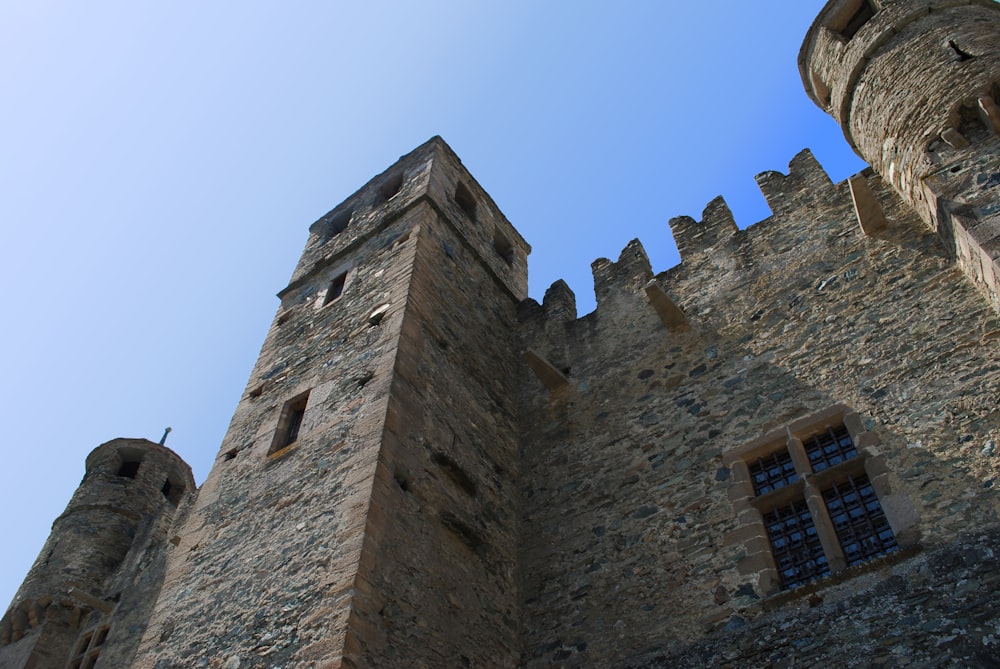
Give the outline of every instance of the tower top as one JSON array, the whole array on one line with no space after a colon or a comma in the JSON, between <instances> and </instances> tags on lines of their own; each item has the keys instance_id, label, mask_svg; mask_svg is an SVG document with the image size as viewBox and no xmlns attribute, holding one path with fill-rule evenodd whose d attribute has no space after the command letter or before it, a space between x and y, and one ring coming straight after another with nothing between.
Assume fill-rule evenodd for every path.
<instances>
[{"instance_id":1,"label":"tower top","mask_svg":"<svg viewBox=\"0 0 1000 669\"><path fill-rule=\"evenodd\" d=\"M995 47L1000 25L1000 5L990 0L831 0L821 11L807 33L797 61L804 86L811 99L838 122L853 149L920 210L920 181L938 166L930 153L944 134L958 130L965 118L975 117L981 99L993 95L1000 64L1000 54Z\"/></svg>"}]
</instances>

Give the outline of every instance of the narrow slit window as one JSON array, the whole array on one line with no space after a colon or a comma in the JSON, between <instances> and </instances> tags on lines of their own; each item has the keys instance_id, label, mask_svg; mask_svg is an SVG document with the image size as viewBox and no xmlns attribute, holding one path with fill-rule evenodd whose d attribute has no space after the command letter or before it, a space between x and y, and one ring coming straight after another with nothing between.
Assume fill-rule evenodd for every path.
<instances>
[{"instance_id":1,"label":"narrow slit window","mask_svg":"<svg viewBox=\"0 0 1000 669\"><path fill-rule=\"evenodd\" d=\"M298 437L305 411L304 406L294 408L291 413L289 418L289 422L286 433L284 437L284 441L286 445L296 442Z\"/></svg>"},{"instance_id":2,"label":"narrow slit window","mask_svg":"<svg viewBox=\"0 0 1000 669\"><path fill-rule=\"evenodd\" d=\"M470 219L475 219L476 207L476 201L468 189L464 184L458 184L454 197L455 201Z\"/></svg>"},{"instance_id":3,"label":"narrow slit window","mask_svg":"<svg viewBox=\"0 0 1000 669\"><path fill-rule=\"evenodd\" d=\"M514 248L510 241L497 232L494 237L493 244L494 249L507 265L512 265L514 258Z\"/></svg>"},{"instance_id":4,"label":"narrow slit window","mask_svg":"<svg viewBox=\"0 0 1000 669\"><path fill-rule=\"evenodd\" d=\"M335 277L328 288L323 302L324 306L333 302L340 298L343 294L346 283L347 276L347 272L343 272Z\"/></svg>"},{"instance_id":5,"label":"narrow slit window","mask_svg":"<svg viewBox=\"0 0 1000 669\"><path fill-rule=\"evenodd\" d=\"M298 441L304 419L309 393L307 392L287 402L282 410L274 440L268 454L273 454L292 445Z\"/></svg>"}]
</instances>

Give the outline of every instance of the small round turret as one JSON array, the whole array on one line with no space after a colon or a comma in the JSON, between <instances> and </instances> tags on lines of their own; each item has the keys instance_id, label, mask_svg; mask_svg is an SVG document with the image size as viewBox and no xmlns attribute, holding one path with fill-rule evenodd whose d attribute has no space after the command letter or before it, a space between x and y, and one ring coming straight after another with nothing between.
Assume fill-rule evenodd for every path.
<instances>
[{"instance_id":1,"label":"small round turret","mask_svg":"<svg viewBox=\"0 0 1000 669\"><path fill-rule=\"evenodd\" d=\"M172 513L186 493L195 489L190 467L171 450L144 439L115 439L98 447L87 457L85 475L64 512L55 520L49 537L0 624L0 647L15 642L48 621L58 626L71 619L67 611L112 608L115 593L106 592L106 587L116 574L126 557L141 526L164 513ZM46 631L48 645L63 636Z\"/></svg>"},{"instance_id":2,"label":"small round turret","mask_svg":"<svg viewBox=\"0 0 1000 669\"><path fill-rule=\"evenodd\" d=\"M1000 6L991 0L832 0L823 9L806 36L799 57L800 72L809 96L840 123L851 146L929 220L932 216L921 188L921 179L938 166L931 153L944 139L963 149L970 134L988 136L993 131L986 107L992 105L1000 76Z\"/></svg>"}]
</instances>

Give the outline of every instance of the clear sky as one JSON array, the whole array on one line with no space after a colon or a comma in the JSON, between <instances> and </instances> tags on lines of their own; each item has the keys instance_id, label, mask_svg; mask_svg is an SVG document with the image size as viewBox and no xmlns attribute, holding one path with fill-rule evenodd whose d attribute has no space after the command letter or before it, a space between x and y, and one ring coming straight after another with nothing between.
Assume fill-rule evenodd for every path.
<instances>
[{"instance_id":1,"label":"clear sky","mask_svg":"<svg viewBox=\"0 0 1000 669\"><path fill-rule=\"evenodd\" d=\"M666 222L677 214L699 217L706 202L722 193L743 228L770 215L752 177L763 170L786 170L792 155L809 146L836 181L862 169L835 123L807 100L795 64L800 41L825 0L679 2L672 0L618 2L513 0L494 3L452 0L338 2L33 0L0 3L0 248L3 454L0 501L6 527L0 559L0 607L6 607L84 472L84 458L96 445L118 436L159 439L166 425L174 428L167 443L191 464L199 484L206 477L286 283L314 221L403 154L437 133L443 136L534 249L529 261L531 296L540 300L548 284L563 277L577 293L580 316L594 308L590 263L598 257L614 258L634 236L642 239L657 273L679 261Z\"/></svg>"}]
</instances>

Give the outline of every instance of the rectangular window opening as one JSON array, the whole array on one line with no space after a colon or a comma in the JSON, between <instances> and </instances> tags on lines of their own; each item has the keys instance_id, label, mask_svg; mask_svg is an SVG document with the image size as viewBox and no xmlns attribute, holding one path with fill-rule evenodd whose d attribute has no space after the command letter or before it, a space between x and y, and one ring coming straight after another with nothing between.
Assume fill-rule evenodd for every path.
<instances>
[{"instance_id":1,"label":"rectangular window opening","mask_svg":"<svg viewBox=\"0 0 1000 669\"><path fill-rule=\"evenodd\" d=\"M823 496L848 566L864 562L898 549L894 535L867 476L863 474L856 476L848 476L847 480L824 491Z\"/></svg>"},{"instance_id":2,"label":"rectangular window opening","mask_svg":"<svg viewBox=\"0 0 1000 669\"><path fill-rule=\"evenodd\" d=\"M457 187L454 196L456 202L467 216L471 219L475 219L476 207L476 201L465 185L460 183Z\"/></svg>"},{"instance_id":3,"label":"rectangular window opening","mask_svg":"<svg viewBox=\"0 0 1000 669\"><path fill-rule=\"evenodd\" d=\"M399 193L403 184L403 173L399 172L387 178L379 187L376 201L376 205L381 204L391 199Z\"/></svg>"},{"instance_id":4,"label":"rectangular window opening","mask_svg":"<svg viewBox=\"0 0 1000 669\"><path fill-rule=\"evenodd\" d=\"M273 454L292 445L298 441L299 436L305 414L309 393L307 392L287 402L283 408L274 440L268 454Z\"/></svg>"},{"instance_id":5,"label":"rectangular window opening","mask_svg":"<svg viewBox=\"0 0 1000 669\"><path fill-rule=\"evenodd\" d=\"M514 260L514 248L510 241L508 240L497 231L494 236L493 245L494 249L507 265L512 265Z\"/></svg>"},{"instance_id":6,"label":"rectangular window opening","mask_svg":"<svg viewBox=\"0 0 1000 669\"><path fill-rule=\"evenodd\" d=\"M830 569L825 555L812 517L803 499L785 506L776 508L764 515L764 521L783 588L793 588L829 574Z\"/></svg>"},{"instance_id":7,"label":"rectangular window opening","mask_svg":"<svg viewBox=\"0 0 1000 669\"><path fill-rule=\"evenodd\" d=\"M343 272L334 278L329 287L324 298L324 306L333 302L340 298L342 295L346 284L347 272Z\"/></svg>"},{"instance_id":8,"label":"rectangular window opening","mask_svg":"<svg viewBox=\"0 0 1000 669\"><path fill-rule=\"evenodd\" d=\"M174 506L178 505L185 491L185 487L177 482L172 482L168 478L161 489L163 496Z\"/></svg>"},{"instance_id":9,"label":"rectangular window opening","mask_svg":"<svg viewBox=\"0 0 1000 669\"><path fill-rule=\"evenodd\" d=\"M813 472L818 472L858 456L858 452L853 440L845 426L841 425L829 428L825 432L814 436L806 440L803 444L809 459Z\"/></svg>"},{"instance_id":10,"label":"rectangular window opening","mask_svg":"<svg viewBox=\"0 0 1000 669\"><path fill-rule=\"evenodd\" d=\"M759 459L749 466L750 476L753 483L755 494L759 495L767 493L795 482L799 479L790 455L786 449L782 449Z\"/></svg>"},{"instance_id":11,"label":"rectangular window opening","mask_svg":"<svg viewBox=\"0 0 1000 669\"><path fill-rule=\"evenodd\" d=\"M752 529L754 535L767 534L772 561L760 567L761 587L765 594L799 587L813 581L900 550L901 546L890 523L894 510L887 514L879 499L884 465L871 458L858 444L879 444L879 435L866 429L860 417L841 404L775 430L726 458L734 458L744 465L735 469L738 482L751 505L760 511L760 516L744 514L743 525ZM902 547L910 545L904 535ZM913 526L904 525L901 533Z\"/></svg>"},{"instance_id":12,"label":"rectangular window opening","mask_svg":"<svg viewBox=\"0 0 1000 669\"><path fill-rule=\"evenodd\" d=\"M131 479L135 479L141 462L140 460L127 460L122 462L117 473L117 476Z\"/></svg>"},{"instance_id":13,"label":"rectangular window opening","mask_svg":"<svg viewBox=\"0 0 1000 669\"><path fill-rule=\"evenodd\" d=\"M862 27L875 15L876 11L874 6L870 0L862 0L859 7L847 22L841 33L845 40L851 40Z\"/></svg>"}]
</instances>

